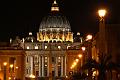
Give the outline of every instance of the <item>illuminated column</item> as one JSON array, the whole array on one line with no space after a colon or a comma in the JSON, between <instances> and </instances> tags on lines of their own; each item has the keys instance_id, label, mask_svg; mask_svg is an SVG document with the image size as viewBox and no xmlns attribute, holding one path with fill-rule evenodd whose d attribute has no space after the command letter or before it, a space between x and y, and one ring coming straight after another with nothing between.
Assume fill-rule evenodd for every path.
<instances>
[{"instance_id":1,"label":"illuminated column","mask_svg":"<svg viewBox=\"0 0 120 80\"><path fill-rule=\"evenodd\" d=\"M42 56L42 77L44 77L44 56Z\"/></svg>"},{"instance_id":2,"label":"illuminated column","mask_svg":"<svg viewBox=\"0 0 120 80\"><path fill-rule=\"evenodd\" d=\"M66 75L66 62L67 64L66 59L66 55L65 57L65 64L64 62L65 66L65 77Z\"/></svg>"},{"instance_id":3,"label":"illuminated column","mask_svg":"<svg viewBox=\"0 0 120 80\"><path fill-rule=\"evenodd\" d=\"M33 56L30 57L31 63L30 61L31 67L31 74L33 74Z\"/></svg>"},{"instance_id":4,"label":"illuminated column","mask_svg":"<svg viewBox=\"0 0 120 80\"><path fill-rule=\"evenodd\" d=\"M58 76L58 57L56 57L56 61L55 72L55 76Z\"/></svg>"},{"instance_id":5,"label":"illuminated column","mask_svg":"<svg viewBox=\"0 0 120 80\"><path fill-rule=\"evenodd\" d=\"M41 56L39 56L39 75L41 78Z\"/></svg>"},{"instance_id":6,"label":"illuminated column","mask_svg":"<svg viewBox=\"0 0 120 80\"><path fill-rule=\"evenodd\" d=\"M61 76L63 76L63 55L61 58Z\"/></svg>"},{"instance_id":7,"label":"illuminated column","mask_svg":"<svg viewBox=\"0 0 120 80\"><path fill-rule=\"evenodd\" d=\"M48 58L47 63L47 68L48 66L47 70L48 68L47 72L47 76L49 76L49 57L46 58Z\"/></svg>"}]
</instances>

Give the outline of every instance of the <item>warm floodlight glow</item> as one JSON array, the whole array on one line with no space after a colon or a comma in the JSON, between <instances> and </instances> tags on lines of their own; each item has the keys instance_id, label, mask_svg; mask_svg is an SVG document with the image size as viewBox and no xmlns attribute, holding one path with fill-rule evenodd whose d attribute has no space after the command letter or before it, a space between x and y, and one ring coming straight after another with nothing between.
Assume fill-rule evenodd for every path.
<instances>
[{"instance_id":1,"label":"warm floodlight glow","mask_svg":"<svg viewBox=\"0 0 120 80\"><path fill-rule=\"evenodd\" d=\"M73 65L76 65L78 63L74 62Z\"/></svg>"},{"instance_id":2,"label":"warm floodlight glow","mask_svg":"<svg viewBox=\"0 0 120 80\"><path fill-rule=\"evenodd\" d=\"M47 49L47 46L45 46L45 49Z\"/></svg>"},{"instance_id":3,"label":"warm floodlight glow","mask_svg":"<svg viewBox=\"0 0 120 80\"><path fill-rule=\"evenodd\" d=\"M74 60L77 62L80 60L78 59Z\"/></svg>"},{"instance_id":4,"label":"warm floodlight glow","mask_svg":"<svg viewBox=\"0 0 120 80\"><path fill-rule=\"evenodd\" d=\"M69 67L72 69L73 69L73 67Z\"/></svg>"},{"instance_id":5,"label":"warm floodlight glow","mask_svg":"<svg viewBox=\"0 0 120 80\"><path fill-rule=\"evenodd\" d=\"M28 45L27 48L28 49L30 49Z\"/></svg>"},{"instance_id":6,"label":"warm floodlight glow","mask_svg":"<svg viewBox=\"0 0 120 80\"><path fill-rule=\"evenodd\" d=\"M10 68L13 68L13 64L12 65L11 63Z\"/></svg>"},{"instance_id":7,"label":"warm floodlight glow","mask_svg":"<svg viewBox=\"0 0 120 80\"><path fill-rule=\"evenodd\" d=\"M90 34L86 36L86 41L93 39L92 38L92 34L91 36Z\"/></svg>"},{"instance_id":8,"label":"warm floodlight glow","mask_svg":"<svg viewBox=\"0 0 120 80\"><path fill-rule=\"evenodd\" d=\"M18 69L18 67L15 68Z\"/></svg>"},{"instance_id":9,"label":"warm floodlight glow","mask_svg":"<svg viewBox=\"0 0 120 80\"><path fill-rule=\"evenodd\" d=\"M98 13L100 17L104 17L106 13L106 10L105 9L102 9L98 10Z\"/></svg>"},{"instance_id":10,"label":"warm floodlight glow","mask_svg":"<svg viewBox=\"0 0 120 80\"><path fill-rule=\"evenodd\" d=\"M78 57L81 58L82 56L83 55L79 54Z\"/></svg>"},{"instance_id":11,"label":"warm floodlight glow","mask_svg":"<svg viewBox=\"0 0 120 80\"><path fill-rule=\"evenodd\" d=\"M70 67L72 70L75 66L73 63L72 66Z\"/></svg>"},{"instance_id":12,"label":"warm floodlight glow","mask_svg":"<svg viewBox=\"0 0 120 80\"><path fill-rule=\"evenodd\" d=\"M82 51L85 51L87 49L84 47L82 47Z\"/></svg>"},{"instance_id":13,"label":"warm floodlight glow","mask_svg":"<svg viewBox=\"0 0 120 80\"><path fill-rule=\"evenodd\" d=\"M38 49L38 46L35 46L35 49Z\"/></svg>"},{"instance_id":14,"label":"warm floodlight glow","mask_svg":"<svg viewBox=\"0 0 120 80\"><path fill-rule=\"evenodd\" d=\"M32 35L32 32L29 32L29 35Z\"/></svg>"},{"instance_id":15,"label":"warm floodlight glow","mask_svg":"<svg viewBox=\"0 0 120 80\"><path fill-rule=\"evenodd\" d=\"M36 77L32 74L28 77L33 78L34 78Z\"/></svg>"},{"instance_id":16,"label":"warm floodlight glow","mask_svg":"<svg viewBox=\"0 0 120 80\"><path fill-rule=\"evenodd\" d=\"M58 46L58 49L61 49L61 46Z\"/></svg>"},{"instance_id":17,"label":"warm floodlight glow","mask_svg":"<svg viewBox=\"0 0 120 80\"><path fill-rule=\"evenodd\" d=\"M9 77L9 80L11 80L11 77Z\"/></svg>"},{"instance_id":18,"label":"warm floodlight glow","mask_svg":"<svg viewBox=\"0 0 120 80\"><path fill-rule=\"evenodd\" d=\"M3 65L6 66L7 64L7 62L4 62Z\"/></svg>"}]
</instances>

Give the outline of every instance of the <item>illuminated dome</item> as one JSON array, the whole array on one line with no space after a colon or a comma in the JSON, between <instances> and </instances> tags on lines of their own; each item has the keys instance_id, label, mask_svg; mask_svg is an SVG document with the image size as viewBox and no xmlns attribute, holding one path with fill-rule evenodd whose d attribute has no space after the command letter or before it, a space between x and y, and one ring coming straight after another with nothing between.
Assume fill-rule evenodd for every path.
<instances>
[{"instance_id":1,"label":"illuminated dome","mask_svg":"<svg viewBox=\"0 0 120 80\"><path fill-rule=\"evenodd\" d=\"M51 16L44 17L40 25L39 31L48 30L54 30L52 31L56 30L57 31L58 30L71 31L70 25L68 21L65 16L55 15L49 15Z\"/></svg>"},{"instance_id":2,"label":"illuminated dome","mask_svg":"<svg viewBox=\"0 0 120 80\"><path fill-rule=\"evenodd\" d=\"M73 32L72 34L70 24L66 17L59 12L59 8L57 3L56 0L54 0L54 3L52 5L50 14L42 19L39 29L39 32L37 34L37 41L44 42L44 41L47 42L64 42L68 41L73 42Z\"/></svg>"},{"instance_id":3,"label":"illuminated dome","mask_svg":"<svg viewBox=\"0 0 120 80\"><path fill-rule=\"evenodd\" d=\"M60 30L65 31L71 31L70 25L68 20L67 20L65 16L61 15L59 12L59 8L57 3L56 0L55 0L53 4L52 3L51 11L50 15L43 18L40 25L39 30L40 31L48 31L48 30L52 31L56 31Z\"/></svg>"}]
</instances>

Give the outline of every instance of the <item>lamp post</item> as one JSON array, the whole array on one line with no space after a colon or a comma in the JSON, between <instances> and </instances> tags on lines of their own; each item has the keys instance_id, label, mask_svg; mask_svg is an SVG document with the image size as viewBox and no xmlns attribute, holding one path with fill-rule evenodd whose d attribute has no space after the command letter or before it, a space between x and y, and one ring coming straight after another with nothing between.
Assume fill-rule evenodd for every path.
<instances>
[{"instance_id":1,"label":"lamp post","mask_svg":"<svg viewBox=\"0 0 120 80\"><path fill-rule=\"evenodd\" d=\"M83 53L83 66L85 64L86 58L86 47L84 46L82 46L81 49Z\"/></svg>"},{"instance_id":2,"label":"lamp post","mask_svg":"<svg viewBox=\"0 0 120 80\"><path fill-rule=\"evenodd\" d=\"M106 36L105 31L105 16L107 12L105 9L100 9L99 11L98 9L99 21L99 52L100 54L107 53L107 48L105 34Z\"/></svg>"},{"instance_id":3,"label":"lamp post","mask_svg":"<svg viewBox=\"0 0 120 80\"><path fill-rule=\"evenodd\" d=\"M87 45L88 49L88 59L91 59L92 57L92 51L91 50L92 46L92 42L91 41L93 37L91 34L90 34L86 36Z\"/></svg>"},{"instance_id":4,"label":"lamp post","mask_svg":"<svg viewBox=\"0 0 120 80\"><path fill-rule=\"evenodd\" d=\"M13 74L12 76L13 70L13 64L10 64L10 74L11 80L13 80Z\"/></svg>"},{"instance_id":5,"label":"lamp post","mask_svg":"<svg viewBox=\"0 0 120 80\"><path fill-rule=\"evenodd\" d=\"M92 58L92 50L91 52L92 46L92 42L91 41L93 37L91 34L88 34L86 37L86 42L87 48L87 52L88 58L87 56L88 60L91 60ZM88 68L88 80L92 80L92 68Z\"/></svg>"},{"instance_id":6,"label":"lamp post","mask_svg":"<svg viewBox=\"0 0 120 80\"><path fill-rule=\"evenodd\" d=\"M5 62L3 63L4 67L4 80L6 80L6 70L7 62Z\"/></svg>"}]
</instances>

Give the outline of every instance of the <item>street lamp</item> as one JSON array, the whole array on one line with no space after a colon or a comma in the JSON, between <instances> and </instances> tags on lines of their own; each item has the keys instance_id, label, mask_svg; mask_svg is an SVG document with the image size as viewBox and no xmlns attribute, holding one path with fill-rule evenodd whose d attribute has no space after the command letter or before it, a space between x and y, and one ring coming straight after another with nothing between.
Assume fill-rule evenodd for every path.
<instances>
[{"instance_id":1,"label":"street lamp","mask_svg":"<svg viewBox=\"0 0 120 80\"><path fill-rule=\"evenodd\" d=\"M7 64L7 62L4 62L3 65L6 66Z\"/></svg>"},{"instance_id":2,"label":"street lamp","mask_svg":"<svg viewBox=\"0 0 120 80\"><path fill-rule=\"evenodd\" d=\"M7 62L5 62L3 63L4 67L4 80L6 80L6 70Z\"/></svg>"},{"instance_id":3,"label":"street lamp","mask_svg":"<svg viewBox=\"0 0 120 80\"><path fill-rule=\"evenodd\" d=\"M83 56L84 55L80 54L77 56L80 58L80 68L82 65L82 59L81 59Z\"/></svg>"},{"instance_id":4,"label":"street lamp","mask_svg":"<svg viewBox=\"0 0 120 80\"><path fill-rule=\"evenodd\" d=\"M80 60L78 59L74 60L77 62Z\"/></svg>"},{"instance_id":5,"label":"street lamp","mask_svg":"<svg viewBox=\"0 0 120 80\"><path fill-rule=\"evenodd\" d=\"M82 54L79 54L78 57L81 58L82 58Z\"/></svg>"},{"instance_id":6,"label":"street lamp","mask_svg":"<svg viewBox=\"0 0 120 80\"><path fill-rule=\"evenodd\" d=\"M13 71L13 64L10 64L10 71L11 77L10 75L11 79L13 79L12 73Z\"/></svg>"},{"instance_id":7,"label":"street lamp","mask_svg":"<svg viewBox=\"0 0 120 80\"><path fill-rule=\"evenodd\" d=\"M105 28L105 16L107 12L105 9L100 9L99 11L98 9L98 14L100 18L99 25L99 50L100 54L107 53L107 52L106 49L107 51L106 46L106 36L104 35L106 35L105 31L106 33Z\"/></svg>"},{"instance_id":8,"label":"street lamp","mask_svg":"<svg viewBox=\"0 0 120 80\"><path fill-rule=\"evenodd\" d=\"M98 11L99 17L103 18L106 14L107 11L105 9L101 9L99 10Z\"/></svg>"},{"instance_id":9,"label":"street lamp","mask_svg":"<svg viewBox=\"0 0 120 80\"><path fill-rule=\"evenodd\" d=\"M86 50L86 47L83 47L81 48L83 52L84 51Z\"/></svg>"},{"instance_id":10,"label":"street lamp","mask_svg":"<svg viewBox=\"0 0 120 80\"><path fill-rule=\"evenodd\" d=\"M86 37L86 41L88 41L92 40L93 36L90 34L89 33Z\"/></svg>"},{"instance_id":11,"label":"street lamp","mask_svg":"<svg viewBox=\"0 0 120 80\"><path fill-rule=\"evenodd\" d=\"M88 60L91 60L92 58L92 50L91 52L92 46L92 41L91 41L93 38L94 37L90 34L89 33L86 37L86 44L87 48ZM92 80L92 76L91 78L92 74L92 69L90 67L88 70L88 80Z\"/></svg>"}]
</instances>

